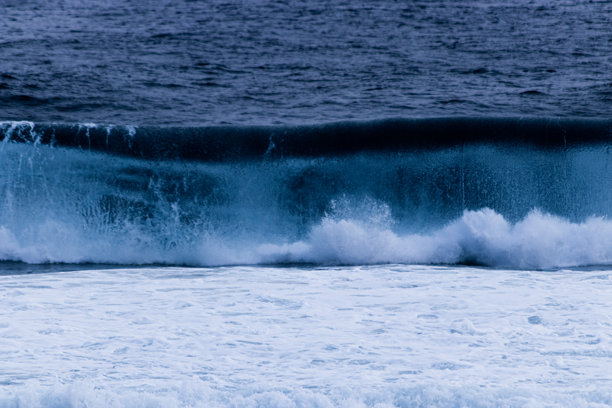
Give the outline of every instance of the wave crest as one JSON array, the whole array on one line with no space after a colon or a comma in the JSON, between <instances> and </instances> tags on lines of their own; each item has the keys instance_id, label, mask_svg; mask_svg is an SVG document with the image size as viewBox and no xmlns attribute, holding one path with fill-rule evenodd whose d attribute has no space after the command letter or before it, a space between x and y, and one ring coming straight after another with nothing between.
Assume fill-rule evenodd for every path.
<instances>
[{"instance_id":1,"label":"wave crest","mask_svg":"<svg viewBox=\"0 0 612 408\"><path fill-rule=\"evenodd\" d=\"M606 145L612 141L612 121L607 119L514 118L492 117L442 117L438 118L391 118L359 122L342 122L295 126L213 126L191 127L143 127L90 124L53 124L13 121L0 122L0 142L39 143L149 159L178 159L208 162L228 162L296 157L331 157L367 152L386 152L432 150L472 145L491 145L507 147L533 147L549 149L564 149Z\"/></svg>"}]
</instances>

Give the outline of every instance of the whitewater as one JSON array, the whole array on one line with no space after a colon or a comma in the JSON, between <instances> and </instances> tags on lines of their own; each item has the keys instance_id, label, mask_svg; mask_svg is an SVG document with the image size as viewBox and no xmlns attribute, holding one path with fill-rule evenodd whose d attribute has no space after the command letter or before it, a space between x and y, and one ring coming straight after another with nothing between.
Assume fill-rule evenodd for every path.
<instances>
[{"instance_id":1,"label":"whitewater","mask_svg":"<svg viewBox=\"0 0 612 408\"><path fill-rule=\"evenodd\" d=\"M263 243L248 249L229 242L204 241L187 250L170 250L163 254L123 247L124 243L102 242L87 242L86 237L50 220L35 230L36 242L23 245L7 227L0 227L0 257L4 260L38 263L58 262L62 263L139 264L164 263L204 265L263 264L296 264L351 265L393 263L446 264L473 264L503 267L544 269L549 268L612 264L612 222L601 217L590 218L581 223L572 223L564 219L535 211L514 225L490 209L468 211L459 219L428 235L398 235L386 226L378 224L378 217L386 215L383 207L383 214L375 214L375 223L369 220L325 218L309 232L305 240L282 244Z\"/></svg>"},{"instance_id":2,"label":"whitewater","mask_svg":"<svg viewBox=\"0 0 612 408\"><path fill-rule=\"evenodd\" d=\"M461 267L393 265L320 267L131 268L44 273L0 275L0 407L289 407L603 407L612 405L612 380L610 373L612 319L608 310L612 271L609 267L538 271Z\"/></svg>"}]
</instances>

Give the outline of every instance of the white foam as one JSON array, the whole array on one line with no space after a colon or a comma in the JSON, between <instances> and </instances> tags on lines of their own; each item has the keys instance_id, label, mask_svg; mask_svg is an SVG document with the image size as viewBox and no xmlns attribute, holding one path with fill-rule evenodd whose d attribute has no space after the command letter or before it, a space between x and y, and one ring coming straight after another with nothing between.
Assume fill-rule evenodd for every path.
<instances>
[{"instance_id":1,"label":"white foam","mask_svg":"<svg viewBox=\"0 0 612 408\"><path fill-rule=\"evenodd\" d=\"M611 354L609 303L612 269L549 272L455 267L385 265L379 266L300 268L291 267L157 268L97 270L0 276L0 407L380 407L604 407L612 403L609 363Z\"/></svg>"},{"instance_id":2,"label":"white foam","mask_svg":"<svg viewBox=\"0 0 612 408\"><path fill-rule=\"evenodd\" d=\"M476 263L498 267L543 268L612 264L612 222L602 217L589 218L580 224L534 210L520 222L512 224L490 208L476 211L465 211L463 216L445 227L427 234L413 234L403 235L395 233L388 226L369 223L354 219L342 219L326 218L310 232L307 240L281 245L263 245L258 250L266 262L308 262L329 264L408 263Z\"/></svg>"},{"instance_id":3,"label":"white foam","mask_svg":"<svg viewBox=\"0 0 612 408\"><path fill-rule=\"evenodd\" d=\"M592 217L578 223L534 210L522 220L513 224L491 209L464 212L463 216L444 227L424 234L403 234L395 232L387 210L383 209L361 219L327 216L311 229L306 239L282 244L238 240L209 234L197 245L191 244L160 248L155 237L147 237L147 231L128 225L121 231L97 231L95 235L52 219L28 228L28 234L19 237L6 226L0 226L0 259L33 263L58 262L78 263L87 262L131 264L164 263L168 264L213 265L274 263L357 264L401 263L414 264L450 264L473 263L496 267L535 268L552 268L591 265L612 265L612 221L602 217Z\"/></svg>"},{"instance_id":4,"label":"white foam","mask_svg":"<svg viewBox=\"0 0 612 408\"><path fill-rule=\"evenodd\" d=\"M26 386L0 397L0 408L27 407L54 408L104 408L108 407L127 408L153 407L168 408L191 407L299 408L350 408L435 407L439 408L464 407L518 407L525 408L548 407L605 408L612 402L612 392L605 390L587 393L573 393L565 392L551 393L520 389L490 389L474 387L450 387L439 385L404 387L389 387L374 391L365 391L361 389L337 388L328 393L303 389L263 389L243 390L235 392L219 391L211 388L201 381L195 379L187 383L173 385L162 390L152 391L117 391L85 382L77 382L71 385L42 386L32 381Z\"/></svg>"}]
</instances>

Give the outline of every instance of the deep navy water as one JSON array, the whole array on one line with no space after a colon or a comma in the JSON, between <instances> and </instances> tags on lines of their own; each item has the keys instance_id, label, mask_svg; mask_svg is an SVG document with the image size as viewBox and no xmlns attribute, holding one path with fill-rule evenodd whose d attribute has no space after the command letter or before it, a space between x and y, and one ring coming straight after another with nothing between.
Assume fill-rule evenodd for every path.
<instances>
[{"instance_id":1,"label":"deep navy water","mask_svg":"<svg viewBox=\"0 0 612 408\"><path fill-rule=\"evenodd\" d=\"M313 124L343 120L366 120L393 117L488 116L610 117L612 110L612 5L609 1L492 0L468 1L318 1L247 1L171 1L3 0L0 4L0 119L48 122L191 126L212 125Z\"/></svg>"}]
</instances>

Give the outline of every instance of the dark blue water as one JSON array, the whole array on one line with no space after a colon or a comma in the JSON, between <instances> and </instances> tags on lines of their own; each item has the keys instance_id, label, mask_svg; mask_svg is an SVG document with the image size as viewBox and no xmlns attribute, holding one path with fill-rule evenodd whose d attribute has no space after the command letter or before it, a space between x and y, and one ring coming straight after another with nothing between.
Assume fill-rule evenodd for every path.
<instances>
[{"instance_id":1,"label":"dark blue water","mask_svg":"<svg viewBox=\"0 0 612 408\"><path fill-rule=\"evenodd\" d=\"M222 1L4 0L0 2L0 120L18 120L190 126L218 124L294 124L393 117L474 116L549 116L608 117L612 112L612 3L608 1L391 1Z\"/></svg>"}]
</instances>

